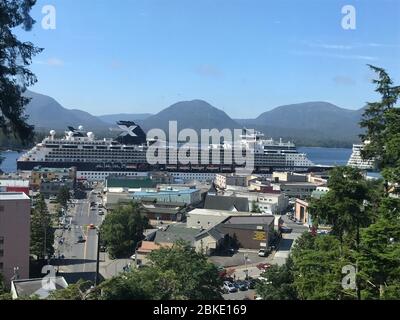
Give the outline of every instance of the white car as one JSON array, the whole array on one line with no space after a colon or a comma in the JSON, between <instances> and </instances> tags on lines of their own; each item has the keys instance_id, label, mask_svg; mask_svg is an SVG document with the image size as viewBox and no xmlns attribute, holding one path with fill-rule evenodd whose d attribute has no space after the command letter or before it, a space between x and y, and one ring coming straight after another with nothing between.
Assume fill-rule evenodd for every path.
<instances>
[{"instance_id":1,"label":"white car","mask_svg":"<svg viewBox=\"0 0 400 320\"><path fill-rule=\"evenodd\" d=\"M237 292L238 290L236 286L232 283L229 281L224 281L223 287L226 291L230 293Z\"/></svg>"}]
</instances>

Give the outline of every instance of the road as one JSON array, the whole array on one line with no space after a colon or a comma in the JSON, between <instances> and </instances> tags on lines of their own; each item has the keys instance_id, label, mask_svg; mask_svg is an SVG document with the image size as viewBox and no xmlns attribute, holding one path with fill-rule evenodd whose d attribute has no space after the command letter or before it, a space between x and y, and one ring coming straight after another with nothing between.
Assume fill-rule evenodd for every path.
<instances>
[{"instance_id":1,"label":"road","mask_svg":"<svg viewBox=\"0 0 400 320\"><path fill-rule=\"evenodd\" d=\"M286 263L287 258L288 258L293 245L297 238L301 236L301 234L308 230L307 226L297 224L292 221L286 216L282 216L284 223L287 227L292 228L292 233L286 233L282 234L282 238L280 242L279 247L272 260L272 264L283 265Z\"/></svg>"},{"instance_id":2,"label":"road","mask_svg":"<svg viewBox=\"0 0 400 320\"><path fill-rule=\"evenodd\" d=\"M58 246L56 249L56 255L64 255L64 259L60 259L59 269L59 273L72 282L79 280L81 278L94 281L95 276L97 252L97 233L95 229L90 229L88 225L93 224L98 227L102 221L102 216L99 217L97 207L94 211L90 207L90 202L94 201L99 203L99 198L90 191L86 200L77 200L74 205L69 209L70 229L66 230L59 230L57 239L62 239L62 243L58 242ZM82 236L85 242L78 243L79 236Z\"/></svg>"}]
</instances>

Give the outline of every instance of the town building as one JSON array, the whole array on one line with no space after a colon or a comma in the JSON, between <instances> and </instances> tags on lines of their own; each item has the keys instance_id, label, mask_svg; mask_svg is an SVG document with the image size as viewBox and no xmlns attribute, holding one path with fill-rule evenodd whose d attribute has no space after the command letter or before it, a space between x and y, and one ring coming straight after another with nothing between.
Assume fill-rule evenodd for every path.
<instances>
[{"instance_id":1,"label":"town building","mask_svg":"<svg viewBox=\"0 0 400 320\"><path fill-rule=\"evenodd\" d=\"M141 201L144 213L152 224L152 220L159 222L168 221L172 222L175 221L179 222L183 220L187 211L187 205L180 203L166 202L162 202L164 203L158 202L154 203L153 201Z\"/></svg>"},{"instance_id":2,"label":"town building","mask_svg":"<svg viewBox=\"0 0 400 320\"><path fill-rule=\"evenodd\" d=\"M23 192L7 192L5 193L0 193L0 272L4 277L6 286L10 287L11 280L21 278L25 279L29 277L30 234L30 224L31 202L30 198Z\"/></svg>"},{"instance_id":3,"label":"town building","mask_svg":"<svg viewBox=\"0 0 400 320\"><path fill-rule=\"evenodd\" d=\"M144 241L141 241L138 247L135 252L135 261L137 266L146 265L148 262L148 256L152 251L157 250L161 248L171 248L174 244L169 242L163 243L164 242L159 243L152 241L148 241L142 240Z\"/></svg>"},{"instance_id":4,"label":"town building","mask_svg":"<svg viewBox=\"0 0 400 320\"><path fill-rule=\"evenodd\" d=\"M255 212L255 206L257 206L261 213L268 214L280 214L284 212L288 206L288 199L281 191L268 189L265 193L257 192L248 192L250 191L240 192L236 191L230 192L228 191L224 193L224 195L238 198L243 198L247 199L249 206L248 211Z\"/></svg>"},{"instance_id":5,"label":"town building","mask_svg":"<svg viewBox=\"0 0 400 320\"><path fill-rule=\"evenodd\" d=\"M22 192L29 196L30 192L30 181L27 179L21 179L9 178L1 177L0 180L0 192Z\"/></svg>"},{"instance_id":6,"label":"town building","mask_svg":"<svg viewBox=\"0 0 400 320\"><path fill-rule=\"evenodd\" d=\"M48 168L39 166L34 168L31 173L30 180L30 185L31 189L36 191L40 190L40 187L43 182L58 181L71 181L73 185L75 185L77 176L75 167L67 168Z\"/></svg>"},{"instance_id":7,"label":"town building","mask_svg":"<svg viewBox=\"0 0 400 320\"><path fill-rule=\"evenodd\" d=\"M215 175L215 184L218 188L222 189L226 189L228 185L229 186L233 186L246 187L248 186L248 181L251 177L247 175L241 175L234 173L227 174L219 173Z\"/></svg>"},{"instance_id":8,"label":"town building","mask_svg":"<svg viewBox=\"0 0 400 320\"><path fill-rule=\"evenodd\" d=\"M38 278L34 279L16 280L12 281L11 286L11 293L13 299L24 299L35 296L41 299L46 299L50 294L56 290L61 290L67 288L68 284L64 278L65 277L58 276L56 277Z\"/></svg>"},{"instance_id":9,"label":"town building","mask_svg":"<svg viewBox=\"0 0 400 320\"><path fill-rule=\"evenodd\" d=\"M258 250L262 248L268 248L274 237L274 224L275 216L264 216L232 216L227 219L215 227L221 234L228 235L228 237L237 243L233 243L239 248L252 249Z\"/></svg>"},{"instance_id":10,"label":"town building","mask_svg":"<svg viewBox=\"0 0 400 320\"><path fill-rule=\"evenodd\" d=\"M272 181L276 183L283 182L306 182L309 180L308 179L307 175L290 172L273 172L272 177Z\"/></svg>"},{"instance_id":11,"label":"town building","mask_svg":"<svg viewBox=\"0 0 400 320\"><path fill-rule=\"evenodd\" d=\"M304 199L311 196L311 194L315 189L316 191L317 186L316 184L308 182L283 182L285 183L280 183L280 188L283 194L284 193L287 197L292 198L297 198Z\"/></svg>"},{"instance_id":12,"label":"town building","mask_svg":"<svg viewBox=\"0 0 400 320\"><path fill-rule=\"evenodd\" d=\"M204 209L196 208L186 214L187 222L187 227L192 228L205 230L218 224L225 220L227 218L233 215L251 216L252 214L249 212L245 212L226 210L222 210Z\"/></svg>"},{"instance_id":13,"label":"town building","mask_svg":"<svg viewBox=\"0 0 400 320\"><path fill-rule=\"evenodd\" d=\"M153 201L156 203L166 203L170 202L179 203L187 205L198 204L201 200L201 195L200 190L196 189L175 189L171 187L167 189L153 189L142 191L135 192L132 194L133 200L140 201Z\"/></svg>"},{"instance_id":14,"label":"town building","mask_svg":"<svg viewBox=\"0 0 400 320\"><path fill-rule=\"evenodd\" d=\"M309 213L309 201L307 200L296 199L295 204L295 208L294 215L297 221L299 221L306 225L311 227L313 224L312 220L312 216ZM318 187L317 190L313 191L310 198L319 199L329 191L329 188L323 187Z\"/></svg>"},{"instance_id":15,"label":"town building","mask_svg":"<svg viewBox=\"0 0 400 320\"><path fill-rule=\"evenodd\" d=\"M147 176L134 177L122 176L117 176L111 175L105 178L105 189L114 188L115 188L138 189L140 189L139 190L143 188L155 188L157 184L157 183Z\"/></svg>"},{"instance_id":16,"label":"town building","mask_svg":"<svg viewBox=\"0 0 400 320\"><path fill-rule=\"evenodd\" d=\"M218 195L207 195L205 199L204 209L209 209L229 211L236 211L249 212L249 202L247 198L243 197L228 196Z\"/></svg>"},{"instance_id":17,"label":"town building","mask_svg":"<svg viewBox=\"0 0 400 320\"><path fill-rule=\"evenodd\" d=\"M42 181L39 189L40 193L46 198L48 198L52 196L57 196L61 188L66 188L70 190L74 190L74 182L70 179L65 179L61 180L43 181Z\"/></svg>"}]
</instances>

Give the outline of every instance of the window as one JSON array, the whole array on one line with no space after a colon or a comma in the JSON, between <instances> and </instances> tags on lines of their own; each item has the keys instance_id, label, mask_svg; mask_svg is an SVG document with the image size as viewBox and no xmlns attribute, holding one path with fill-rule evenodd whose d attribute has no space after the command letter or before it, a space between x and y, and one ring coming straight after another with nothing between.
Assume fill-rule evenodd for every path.
<instances>
[{"instance_id":1,"label":"window","mask_svg":"<svg viewBox=\"0 0 400 320\"><path fill-rule=\"evenodd\" d=\"M0 262L0 271L3 271L3 268L4 266L2 262Z\"/></svg>"},{"instance_id":2,"label":"window","mask_svg":"<svg viewBox=\"0 0 400 320\"><path fill-rule=\"evenodd\" d=\"M0 249L0 257L3 257L4 255L4 250L2 249Z\"/></svg>"}]
</instances>

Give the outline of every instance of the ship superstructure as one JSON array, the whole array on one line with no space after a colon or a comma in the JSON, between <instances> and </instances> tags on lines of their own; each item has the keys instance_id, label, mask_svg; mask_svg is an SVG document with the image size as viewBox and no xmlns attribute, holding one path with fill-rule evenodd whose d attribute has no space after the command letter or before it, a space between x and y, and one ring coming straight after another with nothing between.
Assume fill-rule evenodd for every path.
<instances>
[{"instance_id":1,"label":"ship superstructure","mask_svg":"<svg viewBox=\"0 0 400 320\"><path fill-rule=\"evenodd\" d=\"M56 132L51 130L49 136L18 159L17 164L18 170L27 171L39 166L46 167L76 167L78 178L92 180L100 180L111 174L134 176L146 175L153 170L170 172L175 178L206 180L211 179L219 172L231 173L242 166L235 163L225 161L230 153L234 154L235 145L239 145L247 152L252 152L254 161L254 173L269 174L275 171L290 171L305 172L315 165L303 153L299 153L292 142L275 141L271 139L266 139L260 132L254 132L244 129L240 139L239 144L224 142L217 144L198 145L198 159L195 163L172 160L169 156L171 152L179 153L173 148L178 148L182 145L166 145L165 150L167 162L163 163L149 164L148 148L156 141L146 139L146 134L138 125L130 121L118 121L117 128L119 134L115 139L107 138L97 138L93 132L87 131L81 126L76 129L70 126L63 137L57 137ZM206 148L210 160L206 163L202 162L201 156ZM216 150L220 157L219 163L212 162L212 155Z\"/></svg>"}]
</instances>

